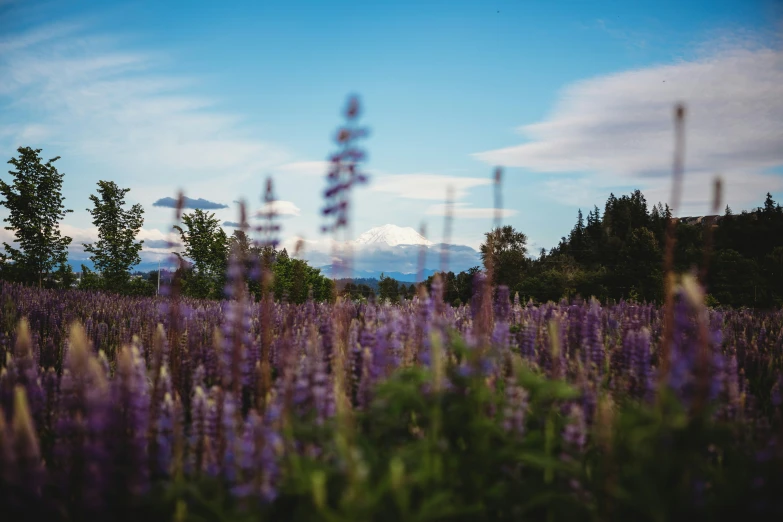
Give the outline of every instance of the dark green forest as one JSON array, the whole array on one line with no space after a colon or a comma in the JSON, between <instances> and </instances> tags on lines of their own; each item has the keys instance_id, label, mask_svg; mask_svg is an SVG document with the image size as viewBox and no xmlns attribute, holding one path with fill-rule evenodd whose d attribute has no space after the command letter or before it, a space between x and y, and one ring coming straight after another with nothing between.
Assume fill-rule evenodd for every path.
<instances>
[{"instance_id":1,"label":"dark green forest","mask_svg":"<svg viewBox=\"0 0 783 522\"><path fill-rule=\"evenodd\" d=\"M633 300L661 303L663 295L663 257L667 222L671 216L669 208L661 204L649 206L643 194L638 189L629 195L610 195L602 211L596 205L585 217L580 209L571 232L562 238L557 246L547 251L542 249L536 259L529 256L526 234L507 226L488 232L482 248L482 260L492 259L494 283L507 285L523 301L545 302L568 298L594 296L603 301ZM768 194L762 207L736 214L727 206L723 215L679 219L676 225L675 270L680 272L705 268L708 305L767 308L783 305L783 208ZM480 270L476 268L456 274L449 272L443 276L445 299L452 304L466 303L472 297L474 274Z\"/></svg>"}]
</instances>

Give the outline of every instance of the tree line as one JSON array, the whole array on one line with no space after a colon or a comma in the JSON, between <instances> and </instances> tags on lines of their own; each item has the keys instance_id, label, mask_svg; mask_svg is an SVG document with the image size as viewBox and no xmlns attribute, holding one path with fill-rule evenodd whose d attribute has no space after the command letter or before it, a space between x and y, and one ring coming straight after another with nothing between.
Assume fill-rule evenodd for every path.
<instances>
[{"instance_id":1,"label":"tree line","mask_svg":"<svg viewBox=\"0 0 783 522\"><path fill-rule=\"evenodd\" d=\"M586 220L580 209L571 232L549 251L541 249L537 258L528 256L527 236L510 226L499 227L486 234L480 251L483 264L492 266L493 283L506 285L524 301L545 302L567 298L595 296L603 301L633 300L661 303L663 298L663 257L667 224L672 217L669 207L660 203L650 207L640 190L618 197L610 193L602 211L596 206L588 212ZM736 214L727 206L723 215L676 220L674 270L681 272L706 268L707 301L709 305L742 306L764 308L783 306L783 208L767 193L763 206ZM474 278L479 266L465 272L441 274L444 284L444 299L453 304L465 303L472 297Z\"/></svg>"},{"instance_id":2,"label":"tree line","mask_svg":"<svg viewBox=\"0 0 783 522\"><path fill-rule=\"evenodd\" d=\"M4 242L5 252L0 253L0 275L2 279L51 288L71 288L77 279L68 261L68 249L73 239L61 233L60 221L73 210L65 208L62 186L64 176L54 164L60 158L56 157L44 162L39 148L19 147L17 156L7 162L13 166L10 183L0 179L0 202L8 211L5 229L14 232L14 245ZM315 300L332 299L334 283L304 261L291 258L286 251L255 245L243 230L237 230L229 238L213 214L196 208L192 213L182 215L182 225L175 226L185 251L177 253L181 260L176 275L184 295L199 298L223 298L226 294L226 277L231 255L236 256L245 265L241 272L250 291L259 298L263 292L273 292L276 297L303 303L311 294ZM131 270L142 261L140 255L144 241L136 239L144 223L144 209L139 203L126 208L125 196L131 189L119 187L115 182L102 180L97 183L97 193L89 196L93 207L87 209L98 232L97 242L82 244L96 270L91 270L82 264L82 276L78 286L83 289L93 289L133 295L155 295L155 282L149 278L131 277ZM261 285L259 267L264 267L273 275L271 285Z\"/></svg>"},{"instance_id":3,"label":"tree line","mask_svg":"<svg viewBox=\"0 0 783 522\"><path fill-rule=\"evenodd\" d=\"M540 251L537 259L528 256L527 235L507 225L487 232L479 253L486 268L491 266L492 284L505 284L523 300L544 301L594 296L602 300L662 301L663 291L662 261L667 224L672 217L669 207L660 203L649 207L643 194L637 190L626 196L609 195L602 212L596 205L585 218L580 208L574 227L553 249ZM768 194L762 207L735 215L727 205L723 215L693 220L679 219L676 224L675 269L681 272L709 265L706 282L710 305L765 307L783 306L783 208ZM335 294L334 283L304 261L290 257L286 251L257 245L240 229L228 237L214 214L198 209L184 215L177 229L184 250L177 254L182 261L176 274L184 295L201 298L225 298L226 277L232 252L245 264L241 271L250 292L259 298L265 291L295 302L304 302L311 294L315 300L330 300ZM5 252L0 253L0 278L55 288L70 288L77 279L66 259L72 239L62 234L58 223L72 210L66 209L62 192L63 175L54 165L59 156L44 162L38 149L19 147L18 156L10 159L12 183L0 179L0 203L7 208L6 229L14 232L14 245L4 242ZM98 241L82 245L96 268L94 272L83 265L79 287L130 294L155 295L154 280L130 277L132 268L140 263L143 241L136 239L143 225L144 210L138 203L126 209L125 195L131 190L101 179L88 210L98 231ZM340 283L337 292L350 299L411 299L416 293L415 287L384 276L374 286L362 281ZM463 272L441 274L445 301L457 305L471 301L479 266ZM273 277L269 285L261 285L258 267L265 267ZM711 238L711 256L705 254ZM433 277L425 283L431 288Z\"/></svg>"}]
</instances>

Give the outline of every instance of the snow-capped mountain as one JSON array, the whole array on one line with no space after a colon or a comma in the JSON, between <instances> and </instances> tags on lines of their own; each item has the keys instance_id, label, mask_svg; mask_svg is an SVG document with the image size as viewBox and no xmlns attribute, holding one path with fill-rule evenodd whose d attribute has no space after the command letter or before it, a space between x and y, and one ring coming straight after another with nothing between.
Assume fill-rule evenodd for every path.
<instances>
[{"instance_id":1,"label":"snow-capped mountain","mask_svg":"<svg viewBox=\"0 0 783 522\"><path fill-rule=\"evenodd\" d=\"M399 281L414 282L420 276L425 278L441 268L443 262L446 261L448 270L459 272L481 264L479 253L470 246L435 243L422 236L413 228L388 224L383 226L373 228L359 235L353 242L352 258L350 263L353 273L351 277L379 278L382 273ZM313 265L322 269L327 276L346 277L343 267L336 269L334 264L335 260L330 253L311 249L306 255Z\"/></svg>"},{"instance_id":2,"label":"snow-capped mountain","mask_svg":"<svg viewBox=\"0 0 783 522\"><path fill-rule=\"evenodd\" d=\"M411 227L401 227L391 224L387 224L382 226L373 228L360 235L354 242L356 245L380 245L384 244L389 246L410 245L420 245L431 246L435 244L428 240Z\"/></svg>"}]
</instances>

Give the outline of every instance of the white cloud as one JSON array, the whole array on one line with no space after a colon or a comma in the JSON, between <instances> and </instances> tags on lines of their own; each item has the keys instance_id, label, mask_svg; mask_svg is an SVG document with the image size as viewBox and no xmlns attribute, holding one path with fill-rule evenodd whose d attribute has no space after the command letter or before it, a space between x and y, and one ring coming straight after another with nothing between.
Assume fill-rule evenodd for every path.
<instances>
[{"instance_id":1,"label":"white cloud","mask_svg":"<svg viewBox=\"0 0 783 522\"><path fill-rule=\"evenodd\" d=\"M452 210L452 215L456 218L494 218L498 213L495 208L474 208L465 203L454 203ZM429 207L426 212L427 215L440 216L447 216L447 208L445 204L437 204ZM512 209L500 209L499 213L501 218L506 218L516 215L519 211Z\"/></svg>"},{"instance_id":2,"label":"white cloud","mask_svg":"<svg viewBox=\"0 0 783 522\"><path fill-rule=\"evenodd\" d=\"M402 198L445 201L448 187L452 187L454 191L453 197L457 200L462 199L468 194L468 190L474 187L491 184L493 180L489 178L477 178L448 176L425 173L419 174L375 175L369 187L371 191L389 193Z\"/></svg>"},{"instance_id":3,"label":"white cloud","mask_svg":"<svg viewBox=\"0 0 783 522\"><path fill-rule=\"evenodd\" d=\"M34 29L22 34L0 39L0 54L27 48L41 43L73 34L83 28L83 25L71 22L65 23L61 22ZM0 6L12 4L15 0L0 0Z\"/></svg>"},{"instance_id":4,"label":"white cloud","mask_svg":"<svg viewBox=\"0 0 783 522\"><path fill-rule=\"evenodd\" d=\"M98 240L98 230L96 227L84 228L75 227L67 223L62 222L58 225L62 236L72 237L72 241L68 249L73 250L83 251L82 243L91 243Z\"/></svg>"},{"instance_id":5,"label":"white cloud","mask_svg":"<svg viewBox=\"0 0 783 522\"><path fill-rule=\"evenodd\" d=\"M58 225L62 236L69 236L72 240L68 248L68 256L71 261L84 261L90 258L90 254L85 252L83 243L95 243L98 239L98 231L97 227L81 228L62 222ZM169 255L178 248L176 244L170 247L151 247L144 243L141 254L142 262L156 261ZM176 243L177 239L173 234L168 235L157 229L146 229L142 228L137 235L136 240L159 242L164 240ZM6 242L13 245L15 236L13 231L0 229L0 249L2 249L1 243Z\"/></svg>"},{"instance_id":6,"label":"white cloud","mask_svg":"<svg viewBox=\"0 0 783 522\"><path fill-rule=\"evenodd\" d=\"M673 145L673 106L680 101L686 103L686 190L683 195L683 211L694 209L704 212L702 204L709 199L710 181L717 172L723 176L729 201L740 205L757 200L768 190L774 191L783 187L783 178L764 173L783 163L783 50L743 45L732 49L721 48L718 53L692 61L651 67L604 76L576 83L564 90L553 113L544 121L524 126L519 131L530 139L521 145L478 153L473 156L492 165L496 164L547 173L586 173L586 180L571 186L575 189L595 187L634 186L668 201ZM549 186L550 192L559 197L558 187Z\"/></svg>"},{"instance_id":7,"label":"white cloud","mask_svg":"<svg viewBox=\"0 0 783 522\"><path fill-rule=\"evenodd\" d=\"M216 173L238 180L290 160L288 152L278 145L254 138L252 132L240 130L242 118L221 110L215 100L185 94L195 83L189 79L158 75L158 67L168 61L167 57L149 52L135 52L122 49L119 40L92 34L75 24L54 24L7 37L0 42L0 110L4 111L5 129L0 137L0 150L11 150L33 139L45 137L59 145L59 152L84 156L99 163L110 164L115 173L118 168L139 183L157 182L162 178L189 183L214 177Z\"/></svg>"},{"instance_id":8,"label":"white cloud","mask_svg":"<svg viewBox=\"0 0 783 522\"><path fill-rule=\"evenodd\" d=\"M298 161L284 164L273 169L283 175L288 175L325 176L329 167L329 162L325 161Z\"/></svg>"},{"instance_id":9,"label":"white cloud","mask_svg":"<svg viewBox=\"0 0 783 522\"><path fill-rule=\"evenodd\" d=\"M350 257L354 269L364 271L387 271L391 270L406 273L416 272L422 248L420 245L404 245L390 246L382 243L364 244L356 244L352 242L336 241L329 237L319 237L315 239L307 239L301 236L293 235L283 239L280 244L280 248L285 248L292 255L296 252L297 244L300 240L298 257L305 259L313 266L319 267L337 263ZM481 241L476 239L452 238L448 247L449 269L458 271L467 269L480 263L477 251ZM437 243L424 249L425 254L425 269L436 269L440 267L441 244Z\"/></svg>"},{"instance_id":10,"label":"white cloud","mask_svg":"<svg viewBox=\"0 0 783 522\"><path fill-rule=\"evenodd\" d=\"M598 186L595 180L586 177L582 178L562 178L558 177L544 181L541 192L552 199L564 204L572 206L579 206L592 209L594 203L602 201L607 197L611 187L605 186Z\"/></svg>"},{"instance_id":11,"label":"white cloud","mask_svg":"<svg viewBox=\"0 0 783 522\"><path fill-rule=\"evenodd\" d=\"M292 202L283 200L276 200L271 203L263 205L256 213L257 218L262 218L271 211L280 216L297 216L301 215L301 209Z\"/></svg>"}]
</instances>

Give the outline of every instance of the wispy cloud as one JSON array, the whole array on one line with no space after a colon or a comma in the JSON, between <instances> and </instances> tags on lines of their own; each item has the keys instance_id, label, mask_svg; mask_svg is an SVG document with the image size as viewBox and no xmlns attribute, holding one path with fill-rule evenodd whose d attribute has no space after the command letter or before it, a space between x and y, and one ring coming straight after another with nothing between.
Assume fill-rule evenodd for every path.
<instances>
[{"instance_id":1,"label":"wispy cloud","mask_svg":"<svg viewBox=\"0 0 783 522\"><path fill-rule=\"evenodd\" d=\"M571 182L571 189L635 185L666 200L673 146L673 105L680 100L687 104L686 188L683 211L697 207L709 198L710 179L719 172L726 182L729 201L740 204L758 200L765 191L783 188L783 177L769 175L768 170L783 164L783 55L779 48L742 46L722 48L715 54L696 60L629 71L578 82L565 89L553 113L544 121L524 126L519 131L530 139L521 145L478 153L473 156L492 165L498 164L546 173L584 173L586 181ZM549 190L554 197L561 198L559 190Z\"/></svg>"},{"instance_id":2,"label":"wispy cloud","mask_svg":"<svg viewBox=\"0 0 783 522\"><path fill-rule=\"evenodd\" d=\"M160 74L161 67L174 58L161 53L133 51L119 36L100 35L83 24L54 24L7 36L0 43L0 110L4 112L5 128L0 135L0 150L11 150L33 138L29 132L46 132L47 139L57 143L61 153L84 156L123 171L137 182L158 182L163 176L177 183L213 178L216 174L240 178L291 160L289 153L281 146L258 139L240 116L221 110L219 100L192 95L197 84L193 79Z\"/></svg>"},{"instance_id":3,"label":"wispy cloud","mask_svg":"<svg viewBox=\"0 0 783 522\"><path fill-rule=\"evenodd\" d=\"M299 216L301 213L301 209L292 202L283 200L276 200L271 203L263 205L256 213L256 217L262 218L271 212L280 216Z\"/></svg>"},{"instance_id":4,"label":"wispy cloud","mask_svg":"<svg viewBox=\"0 0 783 522\"><path fill-rule=\"evenodd\" d=\"M181 246L178 242L174 241L158 229L148 229L142 228L135 239L144 241L141 256L143 261L157 260L160 256L169 255L172 249ZM94 227L81 228L65 223L60 223L59 228L62 235L72 239L68 249L68 256L71 261L89 260L90 254L84 251L84 243L95 243L98 239L98 229ZM14 243L14 232L0 228L0 242Z\"/></svg>"},{"instance_id":5,"label":"wispy cloud","mask_svg":"<svg viewBox=\"0 0 783 522\"><path fill-rule=\"evenodd\" d=\"M458 200L464 198L468 193L469 189L493 183L490 178L478 178L449 176L427 173L414 174L383 175L374 177L369 189L376 192L390 193L402 198L428 200L445 200L448 186L452 187L454 191L454 198Z\"/></svg>"},{"instance_id":6,"label":"wispy cloud","mask_svg":"<svg viewBox=\"0 0 783 522\"><path fill-rule=\"evenodd\" d=\"M499 213L495 208L479 208L471 207L466 203L455 203L452 208L452 215L456 218L493 218ZM426 212L427 215L438 216L447 216L447 208L445 204L437 204L429 207ZM500 217L506 218L516 215L519 211L512 209L499 209Z\"/></svg>"},{"instance_id":7,"label":"wispy cloud","mask_svg":"<svg viewBox=\"0 0 783 522\"><path fill-rule=\"evenodd\" d=\"M192 209L215 210L228 208L228 205L207 200L202 198L194 199L187 197L183 197L183 208L188 209ZM178 199L170 197L164 197L154 202L152 206L168 208L176 208Z\"/></svg>"},{"instance_id":8,"label":"wispy cloud","mask_svg":"<svg viewBox=\"0 0 783 522\"><path fill-rule=\"evenodd\" d=\"M71 22L57 22L59 23L50 24L45 27L39 27L24 33L12 36L7 36L0 39L0 54L14 52L35 46L45 42L54 40L73 35L84 28L83 24ZM13 0L0 0L0 7L13 3Z\"/></svg>"},{"instance_id":9,"label":"wispy cloud","mask_svg":"<svg viewBox=\"0 0 783 522\"><path fill-rule=\"evenodd\" d=\"M143 245L145 247L148 249L168 249L177 247L182 246L178 243L164 239L145 239Z\"/></svg>"},{"instance_id":10,"label":"wispy cloud","mask_svg":"<svg viewBox=\"0 0 783 522\"><path fill-rule=\"evenodd\" d=\"M300 161L296 162L290 162L277 167L273 170L283 175L323 176L327 173L329 166L329 162L325 161Z\"/></svg>"}]
</instances>

